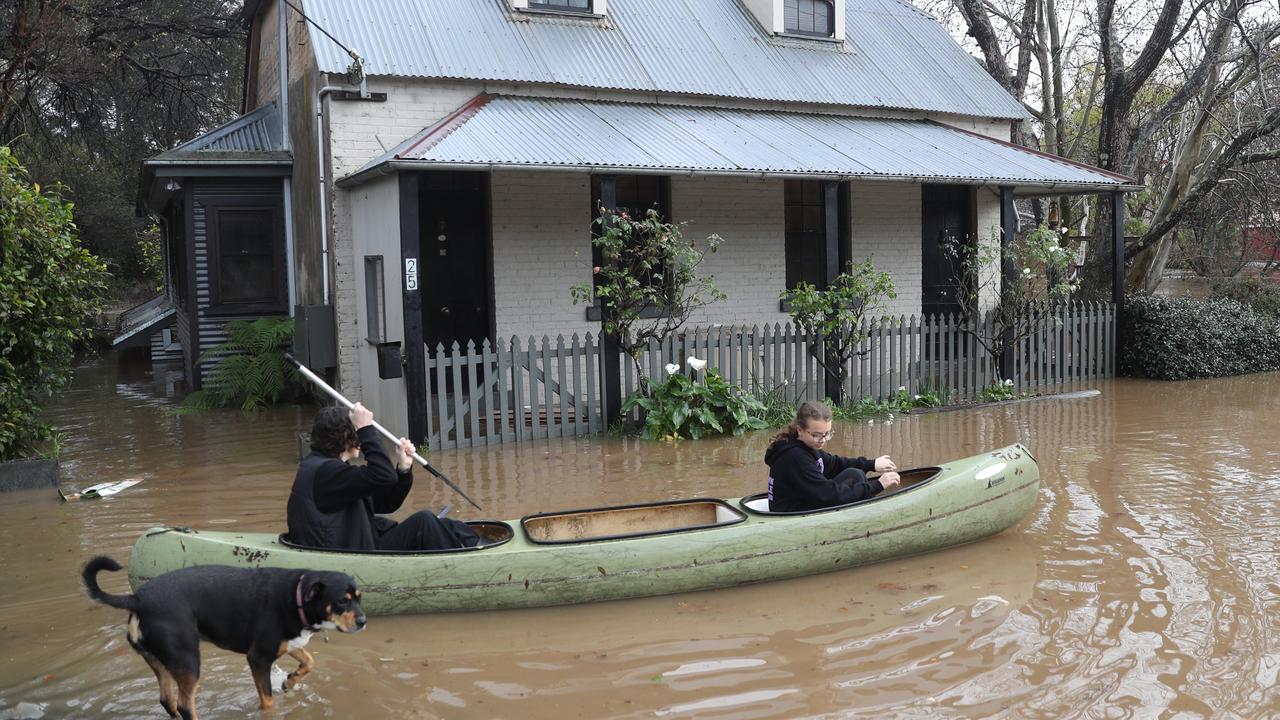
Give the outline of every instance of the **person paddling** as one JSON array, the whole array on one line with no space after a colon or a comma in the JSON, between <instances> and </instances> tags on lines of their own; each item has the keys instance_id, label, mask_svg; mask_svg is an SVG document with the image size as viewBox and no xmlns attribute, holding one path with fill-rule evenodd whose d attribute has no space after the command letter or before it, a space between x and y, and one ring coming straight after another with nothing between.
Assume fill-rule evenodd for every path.
<instances>
[{"instance_id":1,"label":"person paddling","mask_svg":"<svg viewBox=\"0 0 1280 720\"><path fill-rule=\"evenodd\" d=\"M801 512L842 505L873 497L883 490L898 485L900 480L895 463L887 454L871 460L863 457L849 458L827 453L823 448L833 435L831 409L821 402L806 401L799 406L795 419L773 437L763 459L770 469L768 492L770 510L776 512ZM866 472L881 472L879 479L867 479Z\"/></svg>"},{"instance_id":2,"label":"person paddling","mask_svg":"<svg viewBox=\"0 0 1280 720\"><path fill-rule=\"evenodd\" d=\"M358 402L349 410L339 407L325 407L317 413L311 436L311 453L301 461L287 505L288 539L300 545L345 550L437 550L476 546L481 540L468 524L449 518L439 518L429 511L418 511L400 523L376 514L398 511L413 486L412 466L415 449L411 441L401 437L396 447L394 466L383 448L373 422L373 413ZM365 466L347 464L363 453Z\"/></svg>"}]
</instances>

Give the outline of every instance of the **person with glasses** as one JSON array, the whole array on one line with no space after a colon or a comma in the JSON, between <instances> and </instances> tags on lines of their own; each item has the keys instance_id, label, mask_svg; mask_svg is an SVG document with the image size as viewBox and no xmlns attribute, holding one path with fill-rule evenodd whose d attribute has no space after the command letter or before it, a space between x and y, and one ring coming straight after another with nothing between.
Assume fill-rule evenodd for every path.
<instances>
[{"instance_id":1,"label":"person with glasses","mask_svg":"<svg viewBox=\"0 0 1280 720\"><path fill-rule=\"evenodd\" d=\"M799 406L795 419L773 437L763 459L769 467L768 494L771 512L801 512L842 505L873 497L884 490L898 485L900 481L895 464L887 454L871 460L863 457L849 458L828 453L823 448L832 437L832 410L822 402L806 401ZM878 479L868 479L865 473L874 471L882 473Z\"/></svg>"}]
</instances>

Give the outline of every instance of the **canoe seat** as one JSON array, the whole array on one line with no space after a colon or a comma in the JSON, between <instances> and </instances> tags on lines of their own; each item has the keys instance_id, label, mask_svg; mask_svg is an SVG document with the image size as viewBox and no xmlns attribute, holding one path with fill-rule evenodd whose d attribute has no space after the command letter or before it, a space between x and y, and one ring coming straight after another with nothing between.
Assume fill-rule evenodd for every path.
<instances>
[{"instance_id":1,"label":"canoe seat","mask_svg":"<svg viewBox=\"0 0 1280 720\"><path fill-rule=\"evenodd\" d=\"M752 514L782 516L801 515L839 510L881 500L894 495L917 488L941 475L942 467L922 467L900 471L901 483L897 486L881 493L875 497L847 504L805 511L787 512L776 512L769 509L768 493L760 493L744 497L739 500L739 505Z\"/></svg>"},{"instance_id":2,"label":"canoe seat","mask_svg":"<svg viewBox=\"0 0 1280 720\"><path fill-rule=\"evenodd\" d=\"M370 555L416 555L467 552L475 551L504 544L514 536L514 532L510 525L500 521L478 520L466 522L480 537L481 542L478 546L435 550L406 550L402 551L380 550L351 550L327 548L319 548L295 543L285 534L280 534L277 539L280 544L290 548L317 552Z\"/></svg>"},{"instance_id":3,"label":"canoe seat","mask_svg":"<svg viewBox=\"0 0 1280 720\"><path fill-rule=\"evenodd\" d=\"M688 500L538 514L522 518L521 524L529 541L536 543L574 543L681 532L734 524L745 520L746 515L723 501L715 499Z\"/></svg>"}]
</instances>

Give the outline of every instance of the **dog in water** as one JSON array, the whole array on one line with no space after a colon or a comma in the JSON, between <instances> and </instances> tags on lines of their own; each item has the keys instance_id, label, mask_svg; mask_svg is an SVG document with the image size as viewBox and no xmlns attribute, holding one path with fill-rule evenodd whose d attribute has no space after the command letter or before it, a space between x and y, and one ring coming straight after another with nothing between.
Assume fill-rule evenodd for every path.
<instances>
[{"instance_id":1,"label":"dog in water","mask_svg":"<svg viewBox=\"0 0 1280 720\"><path fill-rule=\"evenodd\" d=\"M81 575L89 596L98 602L130 612L126 634L129 643L151 667L159 682L160 702L170 716L191 720L198 718L195 699L200 673L200 639L247 657L263 710L273 706L269 672L274 662L288 653L300 666L286 678L283 689L288 690L314 668L314 658L304 648L313 633L326 628L355 633L363 629L367 621L360 605L361 593L352 577L344 573L275 568L244 569L225 566L206 566L186 568L158 576L143 585L134 595L109 595L99 587L96 576L101 570L118 571L122 567L110 557L96 556L87 563Z\"/></svg>"}]
</instances>

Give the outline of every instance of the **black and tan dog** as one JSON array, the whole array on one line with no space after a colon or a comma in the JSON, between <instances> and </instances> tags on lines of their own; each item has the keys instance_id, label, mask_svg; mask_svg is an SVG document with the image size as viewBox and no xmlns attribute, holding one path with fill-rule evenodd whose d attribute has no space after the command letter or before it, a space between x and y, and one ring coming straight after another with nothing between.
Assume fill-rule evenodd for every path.
<instances>
[{"instance_id":1,"label":"black and tan dog","mask_svg":"<svg viewBox=\"0 0 1280 720\"><path fill-rule=\"evenodd\" d=\"M130 611L126 634L129 644L145 659L159 681L161 704L170 716L193 720L197 717L195 699L200 673L200 639L208 641L221 648L246 655L263 710L273 707L269 670L275 661L287 653L301 664L283 683L286 691L314 668L314 658L303 648L315 631L332 628L348 633L363 630L366 619L359 602L361 594L353 578L343 573L274 568L247 569L224 566L193 567L166 573L145 583L134 595L109 595L99 587L96 577L101 570L118 571L122 567L110 557L96 556L87 563L81 576L90 597L103 604Z\"/></svg>"}]
</instances>

